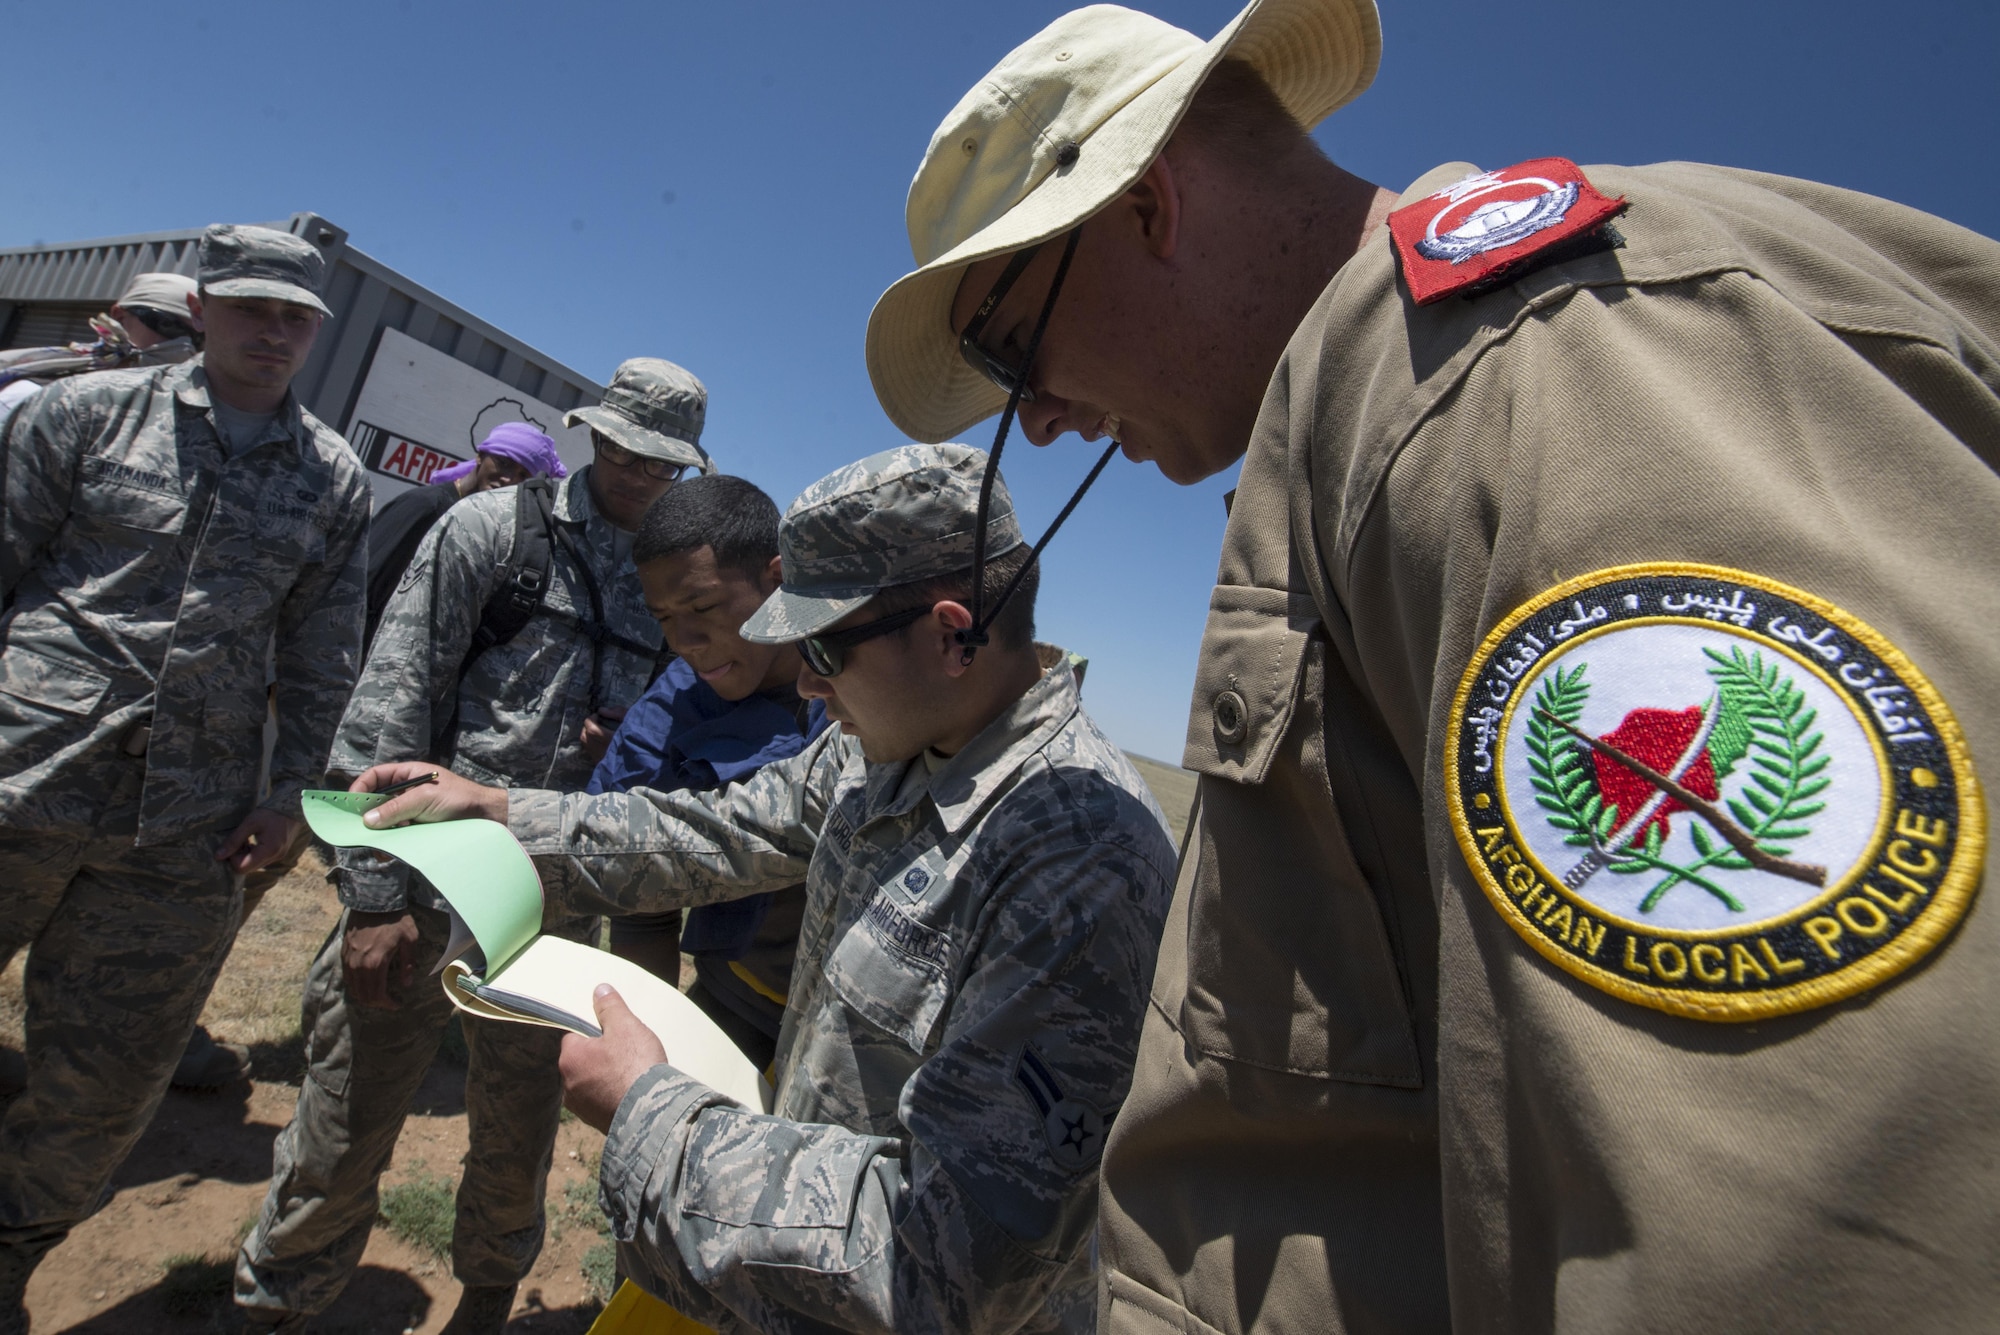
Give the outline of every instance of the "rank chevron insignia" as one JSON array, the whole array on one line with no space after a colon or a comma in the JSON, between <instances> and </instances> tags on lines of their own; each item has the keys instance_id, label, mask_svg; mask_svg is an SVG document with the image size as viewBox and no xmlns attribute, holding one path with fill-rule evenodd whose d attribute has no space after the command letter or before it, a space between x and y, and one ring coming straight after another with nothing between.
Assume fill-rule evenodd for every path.
<instances>
[{"instance_id":1,"label":"rank chevron insignia","mask_svg":"<svg viewBox=\"0 0 2000 1335\"><path fill-rule=\"evenodd\" d=\"M1977 883L1984 847L1984 806L1953 717L1913 664L1866 625L1808 594L1743 572L1675 565L1622 567L1571 581L1522 607L1491 633L1460 682L1447 763L1454 831L1487 896L1529 944L1572 974L1623 998L1703 1020L1747 1019L1819 1006L1884 981L1939 944L1962 915Z\"/></svg>"}]
</instances>

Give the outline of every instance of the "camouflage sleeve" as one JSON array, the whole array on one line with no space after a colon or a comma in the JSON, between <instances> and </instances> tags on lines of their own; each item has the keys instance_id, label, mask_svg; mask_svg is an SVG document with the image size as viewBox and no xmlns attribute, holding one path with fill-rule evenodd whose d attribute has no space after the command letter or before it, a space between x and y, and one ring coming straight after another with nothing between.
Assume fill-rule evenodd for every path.
<instances>
[{"instance_id":1,"label":"camouflage sleeve","mask_svg":"<svg viewBox=\"0 0 2000 1335\"><path fill-rule=\"evenodd\" d=\"M484 510L463 505L450 509L423 539L384 611L365 664L336 732L327 770L327 783L343 788L372 764L432 756L435 726L451 706L461 667L485 604L497 580L502 533ZM342 903L350 908L370 912L394 912L406 906L407 874L401 863L363 850L340 850L336 879Z\"/></svg>"},{"instance_id":2,"label":"camouflage sleeve","mask_svg":"<svg viewBox=\"0 0 2000 1335\"><path fill-rule=\"evenodd\" d=\"M19 405L7 419L4 446L0 451L0 584L0 602L7 601L68 516L75 469L81 451L83 428L66 393L48 390Z\"/></svg>"},{"instance_id":3,"label":"camouflage sleeve","mask_svg":"<svg viewBox=\"0 0 2000 1335\"><path fill-rule=\"evenodd\" d=\"M655 1067L621 1103L604 1150L600 1192L628 1274L696 1319L717 1323L723 1310L760 1331L998 1332L1016 1330L1047 1306L1088 1295L1088 1247L1097 1203L1097 1163L1106 1130L1127 1093L1169 872L1126 848L1099 843L1035 857L1012 873L984 917L983 942L949 1001L940 1044L905 1085L900 1102L908 1142L751 1114L669 1066ZM856 983L909 983L909 969L848 959ZM840 954L866 934L853 932L836 950L829 973L841 972ZM1088 1325L1087 1309L1067 1314Z\"/></svg>"},{"instance_id":4,"label":"camouflage sleeve","mask_svg":"<svg viewBox=\"0 0 2000 1335\"><path fill-rule=\"evenodd\" d=\"M662 792L642 788L596 796L513 789L510 793L508 826L535 860L552 914L654 912L726 900L794 885L804 880L822 821L852 744L831 728L797 755L765 766L747 780L711 790Z\"/></svg>"},{"instance_id":5,"label":"camouflage sleeve","mask_svg":"<svg viewBox=\"0 0 2000 1335\"><path fill-rule=\"evenodd\" d=\"M301 820L300 792L321 782L334 732L355 683L361 657L370 498L366 482L356 476L341 511L339 527L326 535L325 555L319 564L306 567L280 607L275 635L275 685L278 732L271 763L270 793L261 804Z\"/></svg>"}]
</instances>

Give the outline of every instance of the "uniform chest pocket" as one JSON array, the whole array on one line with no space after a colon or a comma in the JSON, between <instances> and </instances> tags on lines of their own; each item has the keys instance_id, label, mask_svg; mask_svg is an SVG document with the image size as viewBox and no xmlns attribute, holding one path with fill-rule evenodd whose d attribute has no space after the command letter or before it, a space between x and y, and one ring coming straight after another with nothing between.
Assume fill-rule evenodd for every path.
<instances>
[{"instance_id":1,"label":"uniform chest pocket","mask_svg":"<svg viewBox=\"0 0 2000 1335\"><path fill-rule=\"evenodd\" d=\"M180 494L129 485L101 475L94 477L86 476L77 489L73 503L75 512L99 524L161 535L176 535L182 531L187 513L187 499Z\"/></svg>"},{"instance_id":2,"label":"uniform chest pocket","mask_svg":"<svg viewBox=\"0 0 2000 1335\"><path fill-rule=\"evenodd\" d=\"M1328 778L1322 713L1327 665L1325 640L1306 618L1286 616L1286 595L1269 590L1220 588L1205 633L1186 764L1202 773L1200 814L1179 892L1189 895L1188 981L1181 1019L1189 1043L1209 1056L1304 1076L1412 1088L1421 1086L1421 1070L1405 986L1376 895L1358 864Z\"/></svg>"},{"instance_id":3,"label":"uniform chest pocket","mask_svg":"<svg viewBox=\"0 0 2000 1335\"><path fill-rule=\"evenodd\" d=\"M833 945L824 968L828 980L851 1010L922 1055L931 1049L945 1013L951 979L955 976L958 952L945 933L921 923L897 906L890 891L877 890L862 912Z\"/></svg>"}]
</instances>

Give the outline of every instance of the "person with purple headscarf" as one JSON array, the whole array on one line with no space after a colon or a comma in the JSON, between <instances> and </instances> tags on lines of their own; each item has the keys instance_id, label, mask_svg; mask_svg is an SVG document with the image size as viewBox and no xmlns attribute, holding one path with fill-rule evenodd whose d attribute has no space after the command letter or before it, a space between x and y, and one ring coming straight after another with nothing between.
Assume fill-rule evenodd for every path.
<instances>
[{"instance_id":1,"label":"person with purple headscarf","mask_svg":"<svg viewBox=\"0 0 2000 1335\"><path fill-rule=\"evenodd\" d=\"M457 500L480 491L515 485L535 476L567 477L567 472L551 437L526 421L509 421L496 426L476 448L475 459L433 472L427 485L409 490L389 500L372 520L364 645L371 642L383 610L425 535Z\"/></svg>"}]
</instances>

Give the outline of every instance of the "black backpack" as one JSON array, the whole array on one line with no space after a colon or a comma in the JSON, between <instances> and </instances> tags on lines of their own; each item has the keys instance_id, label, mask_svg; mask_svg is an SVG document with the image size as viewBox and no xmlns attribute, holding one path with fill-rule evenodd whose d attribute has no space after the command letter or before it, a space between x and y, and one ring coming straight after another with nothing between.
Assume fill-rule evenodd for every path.
<instances>
[{"instance_id":1,"label":"black backpack","mask_svg":"<svg viewBox=\"0 0 2000 1335\"><path fill-rule=\"evenodd\" d=\"M570 530L582 525L559 522L553 514L556 480L537 476L516 485L514 540L509 560L501 566L501 583L486 603L458 672L448 708L433 734L433 754L440 760L448 759L455 728L460 687L475 663L487 652L516 638L536 615L547 615L570 623L593 643L589 705L594 712L600 705L602 653L606 643L655 660L655 674L671 656L663 647L656 649L616 633L605 624L601 591ZM557 542L568 551L584 585L590 604L590 618L543 608Z\"/></svg>"}]
</instances>

